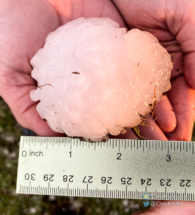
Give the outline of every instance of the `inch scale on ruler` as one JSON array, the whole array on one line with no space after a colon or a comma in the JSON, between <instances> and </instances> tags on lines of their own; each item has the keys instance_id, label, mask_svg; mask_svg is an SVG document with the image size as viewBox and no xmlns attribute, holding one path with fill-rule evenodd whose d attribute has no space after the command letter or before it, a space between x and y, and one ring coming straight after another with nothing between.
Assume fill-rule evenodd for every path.
<instances>
[{"instance_id":1,"label":"inch scale on ruler","mask_svg":"<svg viewBox=\"0 0 195 215\"><path fill-rule=\"evenodd\" d=\"M195 201L194 197L195 191L195 165L194 142L166 141L140 140L110 139L106 142L90 142L82 141L76 138L54 137L42 137L22 136L20 140L19 160L18 169L16 193L25 194L48 195L71 196L94 197L101 198L142 199L145 193L149 194L149 199L158 200L172 200Z\"/></svg>"}]
</instances>

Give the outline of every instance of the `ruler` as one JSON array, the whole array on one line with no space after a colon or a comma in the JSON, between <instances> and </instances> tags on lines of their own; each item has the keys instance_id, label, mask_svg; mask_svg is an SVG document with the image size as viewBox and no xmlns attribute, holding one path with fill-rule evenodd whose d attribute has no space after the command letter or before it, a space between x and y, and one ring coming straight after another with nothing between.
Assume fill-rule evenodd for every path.
<instances>
[{"instance_id":1,"label":"ruler","mask_svg":"<svg viewBox=\"0 0 195 215\"><path fill-rule=\"evenodd\" d=\"M194 142L141 140L117 139L110 139L106 142L86 142L76 138L52 137L22 136L20 140L19 160L17 178L17 184L16 193L25 194L66 196L129 199L143 199L143 196L148 196L148 200L171 200L194 201L195 187L195 165Z\"/></svg>"}]
</instances>

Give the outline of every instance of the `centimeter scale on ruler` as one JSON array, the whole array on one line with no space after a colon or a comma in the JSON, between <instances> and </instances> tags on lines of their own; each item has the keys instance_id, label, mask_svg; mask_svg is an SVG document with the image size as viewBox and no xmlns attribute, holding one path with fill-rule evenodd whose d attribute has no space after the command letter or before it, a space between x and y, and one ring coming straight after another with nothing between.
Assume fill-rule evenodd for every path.
<instances>
[{"instance_id":1,"label":"centimeter scale on ruler","mask_svg":"<svg viewBox=\"0 0 195 215\"><path fill-rule=\"evenodd\" d=\"M22 136L20 142L19 159L16 192L22 194L50 195L113 198L143 199L145 193L149 194L149 199L194 201L195 187L195 167L194 142L141 140L110 139L106 142L86 142L76 138L54 137L42 137Z\"/></svg>"}]
</instances>

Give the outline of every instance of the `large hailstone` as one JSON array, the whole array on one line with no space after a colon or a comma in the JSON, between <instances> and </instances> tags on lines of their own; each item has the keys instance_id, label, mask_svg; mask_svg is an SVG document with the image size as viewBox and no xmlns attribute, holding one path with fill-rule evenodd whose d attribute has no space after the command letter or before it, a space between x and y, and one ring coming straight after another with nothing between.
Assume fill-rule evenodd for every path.
<instances>
[{"instance_id":1,"label":"large hailstone","mask_svg":"<svg viewBox=\"0 0 195 215\"><path fill-rule=\"evenodd\" d=\"M114 135L118 135L125 132L125 127L133 127L141 123L142 120L140 116L151 112L152 105L159 100L163 92L168 91L171 87L170 78L172 67L171 57L167 52L159 43L156 38L149 33L135 29L126 32L126 28L120 28L117 23L108 18L80 18L64 25L48 35L44 48L40 49L31 61L33 67L32 76L38 83L37 89L30 92L30 96L33 101L40 101L37 106L37 110L41 117L47 120L48 125L55 131L61 133L65 133L69 136L77 136L92 140L101 140L108 137L108 134Z\"/></svg>"}]
</instances>

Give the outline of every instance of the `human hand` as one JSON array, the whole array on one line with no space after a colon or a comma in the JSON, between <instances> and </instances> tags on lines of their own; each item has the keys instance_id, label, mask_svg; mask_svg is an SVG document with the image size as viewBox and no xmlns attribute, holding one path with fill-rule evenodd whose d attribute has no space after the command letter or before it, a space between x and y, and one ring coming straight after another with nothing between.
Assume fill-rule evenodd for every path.
<instances>
[{"instance_id":1,"label":"human hand","mask_svg":"<svg viewBox=\"0 0 195 215\"><path fill-rule=\"evenodd\" d=\"M137 28L148 31L158 38L160 42L168 51L172 56L174 62L174 67L172 73L172 89L167 93L168 98L165 97L156 107L156 111L155 115L159 117L156 121L164 132L166 133L173 132L167 136L169 140L191 141L192 130L194 122L195 98L195 28L195 18L194 14L195 2L194 0L185 1L179 0L168 1L164 0L160 1L156 0L147 1L143 0L133 0L129 1L123 0L113 0L114 3L119 10L129 28ZM195 202L182 202L182 206L171 206L173 207L162 206L151 208L145 213L135 213L134 215L144 214L149 215L164 214L169 215L185 215L194 214L195 208ZM174 122L174 115L170 116L170 105L167 106L168 99L173 108L177 121L175 131L172 126ZM142 131L141 135L147 137L147 130L150 131L150 126Z\"/></svg>"},{"instance_id":2,"label":"human hand","mask_svg":"<svg viewBox=\"0 0 195 215\"><path fill-rule=\"evenodd\" d=\"M37 103L31 101L29 94L31 90L36 88L36 83L31 77L31 72L32 68L30 64L30 60L40 47L44 45L44 40L48 34L59 26L59 22L57 14L53 7L45 1L33 0L34 1L18 0L9 0L5 1L0 1L0 75L0 94L9 106L17 121L24 127L32 130L39 134L43 134L47 133L51 135L56 135L39 116L35 108Z\"/></svg>"},{"instance_id":3,"label":"human hand","mask_svg":"<svg viewBox=\"0 0 195 215\"><path fill-rule=\"evenodd\" d=\"M65 1L33 0L34 1L20 0L7 0L5 1L0 1L0 72L0 94L9 106L11 109L16 119L23 127L31 129L38 135L43 136L65 136L55 132L54 133L44 120L39 115L36 110L37 102L33 102L30 98L30 91L37 88L36 84L31 75L32 68L30 64L31 59L40 48L44 46L45 40L48 34L67 22L82 16L100 17L103 16L111 18L124 27L124 23L117 10L110 1L99 0L94 3L94 1L83 1L77 0L73 1L69 0Z\"/></svg>"},{"instance_id":4,"label":"human hand","mask_svg":"<svg viewBox=\"0 0 195 215\"><path fill-rule=\"evenodd\" d=\"M0 24L0 46L1 50L0 61L1 62L0 67L0 94L10 107L16 119L23 127L31 129L40 136L63 136L63 135L52 131L50 127L41 118L37 112L36 109L37 102L31 101L29 94L31 90L37 88L36 84L30 75L32 70L30 63L31 59L34 55L44 44L45 39L49 33L55 30L61 25L78 18L82 16L87 17L108 17L118 22L121 27L126 27L123 20L114 6L110 1L99 0L95 1L86 0L84 1L76 0L72 1L36 0L32 2L21 0L13 1L9 0L0 2L0 12L2 21ZM163 139L167 139L160 129L156 126L157 129L151 133L150 138ZM130 128L127 134L122 136L122 138L137 138Z\"/></svg>"},{"instance_id":5,"label":"human hand","mask_svg":"<svg viewBox=\"0 0 195 215\"><path fill-rule=\"evenodd\" d=\"M158 38L159 42L164 46L171 55L174 62L174 66L171 77L172 89L167 93L168 100L164 95L160 103L156 105L154 118L158 117L156 121L157 123L164 133L171 133L167 135L168 140L190 141L191 139L195 116L195 39L195 18L194 14L195 2L194 0L186 1L179 0L169 1L155 1L157 0L147 1L143 0L139 1L133 0L129 1L121 0L113 0L114 3L119 10L129 28L138 28L149 32ZM142 136L149 138L152 131L151 127L147 127L139 126ZM154 134L155 139L159 139Z\"/></svg>"}]
</instances>

